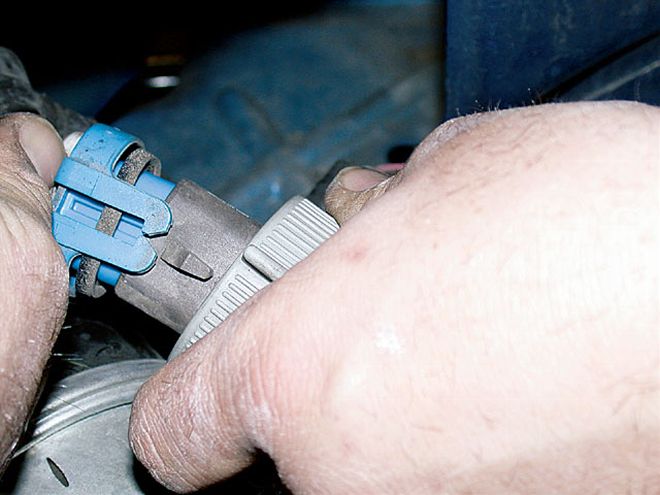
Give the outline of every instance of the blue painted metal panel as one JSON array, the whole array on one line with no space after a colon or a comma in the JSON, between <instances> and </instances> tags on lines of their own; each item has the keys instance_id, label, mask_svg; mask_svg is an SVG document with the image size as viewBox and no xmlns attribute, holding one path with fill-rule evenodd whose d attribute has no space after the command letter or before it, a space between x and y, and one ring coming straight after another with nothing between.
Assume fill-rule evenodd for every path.
<instances>
[{"instance_id":1,"label":"blue painted metal panel","mask_svg":"<svg viewBox=\"0 0 660 495\"><path fill-rule=\"evenodd\" d=\"M660 3L656 0L615 1L593 0L510 0L506 1L480 0L467 2L460 0L447 0L446 25L446 118L488 108L526 105L543 95L554 96L552 90L598 64L606 64L611 57L644 39L652 36L660 30Z\"/></svg>"},{"instance_id":2,"label":"blue painted metal panel","mask_svg":"<svg viewBox=\"0 0 660 495\"><path fill-rule=\"evenodd\" d=\"M371 165L384 161L391 146L417 143L445 118L493 107L528 104L542 96L567 100L619 98L658 102L660 89L657 45L631 46L660 29L660 3L656 0L615 1L609 0L506 0L446 0L446 83L441 80L439 49L443 25L438 2L375 0L347 6L338 2L314 14L239 33L208 49L183 69L180 86L165 98L139 107L117 121L116 125L144 139L147 148L162 159L164 174L175 181L188 177L262 222L290 196L306 192L340 158ZM93 87L99 86L100 107L108 94L97 78L73 84L68 93L94 95ZM55 89L51 96L75 107L69 95ZM446 99L446 111L441 110L441 99ZM441 98L441 87L446 86L447 94Z\"/></svg>"}]
</instances>

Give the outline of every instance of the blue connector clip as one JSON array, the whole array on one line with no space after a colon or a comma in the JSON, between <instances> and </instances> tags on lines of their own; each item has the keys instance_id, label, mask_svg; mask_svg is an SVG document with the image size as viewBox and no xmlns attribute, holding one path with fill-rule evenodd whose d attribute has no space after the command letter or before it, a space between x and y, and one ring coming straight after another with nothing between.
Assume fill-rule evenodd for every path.
<instances>
[{"instance_id":1,"label":"blue connector clip","mask_svg":"<svg viewBox=\"0 0 660 495\"><path fill-rule=\"evenodd\" d=\"M61 248L67 264L75 270L81 265L81 259L95 260L96 265L93 282L100 281L114 286L122 272L137 274L147 272L155 263L158 255L147 238L167 234L172 224L172 213L165 200L174 187L172 183L157 176L158 170L143 168L134 174L134 184L122 178L121 170L134 151L139 150L144 154L142 143L136 138L115 128L96 123L84 133L68 156L63 161L55 178L57 188L53 197L53 234ZM71 279L71 293L75 296L76 288L75 277ZM114 216L114 221L106 221Z\"/></svg>"}]
</instances>

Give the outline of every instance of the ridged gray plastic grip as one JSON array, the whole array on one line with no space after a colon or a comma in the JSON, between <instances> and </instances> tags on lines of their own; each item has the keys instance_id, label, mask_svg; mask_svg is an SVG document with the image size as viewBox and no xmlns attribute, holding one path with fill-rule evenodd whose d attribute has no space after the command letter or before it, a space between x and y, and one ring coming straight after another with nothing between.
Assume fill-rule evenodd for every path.
<instances>
[{"instance_id":1,"label":"ridged gray plastic grip","mask_svg":"<svg viewBox=\"0 0 660 495\"><path fill-rule=\"evenodd\" d=\"M276 212L257 233L243 252L229 268L188 324L175 345L170 355L170 359L178 355L219 325L234 311L260 290L281 276L311 253L338 230L339 226L333 218L308 200L299 196L291 199Z\"/></svg>"}]
</instances>

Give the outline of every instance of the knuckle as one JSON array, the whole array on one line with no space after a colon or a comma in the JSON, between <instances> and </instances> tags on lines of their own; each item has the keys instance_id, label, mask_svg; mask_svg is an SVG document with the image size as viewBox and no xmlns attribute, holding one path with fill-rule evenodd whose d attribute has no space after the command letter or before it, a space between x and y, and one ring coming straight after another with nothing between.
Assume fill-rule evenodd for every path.
<instances>
[{"instance_id":1,"label":"knuckle","mask_svg":"<svg viewBox=\"0 0 660 495\"><path fill-rule=\"evenodd\" d=\"M171 447L164 426L159 419L163 416L154 402L151 381L141 387L133 402L129 426L129 443L136 457L147 469L156 481L171 489L185 490L183 483L183 477L176 474L185 471L178 468L178 458L171 456Z\"/></svg>"},{"instance_id":2,"label":"knuckle","mask_svg":"<svg viewBox=\"0 0 660 495\"><path fill-rule=\"evenodd\" d=\"M278 287L271 287L248 303L249 307L232 317L221 330L227 339L222 345L233 352L228 358L233 364L218 362L216 374L225 378L218 383L225 390L217 390L218 395L232 389L236 394L232 402L234 411L224 411L238 421L249 443L272 455L276 441L286 430L285 426L297 404L301 380L299 372L304 363L295 357L296 338L292 338L290 304L282 304L283 299L292 302L296 295L284 284L278 284ZM228 376L226 367L233 370Z\"/></svg>"},{"instance_id":3,"label":"knuckle","mask_svg":"<svg viewBox=\"0 0 660 495\"><path fill-rule=\"evenodd\" d=\"M129 441L136 456L158 482L175 491L186 492L206 485L215 465L223 462L225 443L231 443L233 439L225 433L225 424L218 415L219 404L215 403L213 395L208 393L209 383L213 381L204 368L204 360L193 359L191 364L181 359L170 363L143 385L134 399L129 427ZM218 436L221 440L219 447L217 440Z\"/></svg>"},{"instance_id":4,"label":"knuckle","mask_svg":"<svg viewBox=\"0 0 660 495\"><path fill-rule=\"evenodd\" d=\"M149 466L149 457L146 453L153 450L151 438L148 433L149 429L146 423L146 418L150 417L144 397L144 385L138 392L133 402L131 412L129 424L129 441L132 449L136 456L145 466Z\"/></svg>"},{"instance_id":5,"label":"knuckle","mask_svg":"<svg viewBox=\"0 0 660 495\"><path fill-rule=\"evenodd\" d=\"M154 419L159 417L148 398L149 393L147 388L148 384L144 384L139 390L133 402L129 425L129 439L131 447L138 459L152 472L159 472L164 464L157 447L156 436L155 432L158 428L158 424L154 424Z\"/></svg>"}]
</instances>

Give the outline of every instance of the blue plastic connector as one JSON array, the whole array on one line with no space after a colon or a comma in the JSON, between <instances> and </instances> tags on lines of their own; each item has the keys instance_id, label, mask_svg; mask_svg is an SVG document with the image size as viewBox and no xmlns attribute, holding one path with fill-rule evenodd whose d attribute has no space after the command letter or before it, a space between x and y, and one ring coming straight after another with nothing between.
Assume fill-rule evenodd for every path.
<instances>
[{"instance_id":1,"label":"blue plastic connector","mask_svg":"<svg viewBox=\"0 0 660 495\"><path fill-rule=\"evenodd\" d=\"M57 188L53 198L53 233L70 268L77 270L82 255L101 261L97 280L114 286L123 272L140 274L148 271L155 263L157 255L147 237L167 234L172 222L172 214L165 200L176 185L149 172L142 172L134 186L116 177L128 154L143 145L137 138L115 128L96 123L84 133L68 157L63 160L55 180ZM96 229L103 211L107 206L121 212L121 218L112 236ZM75 293L74 277L72 277L72 293Z\"/></svg>"}]
</instances>

